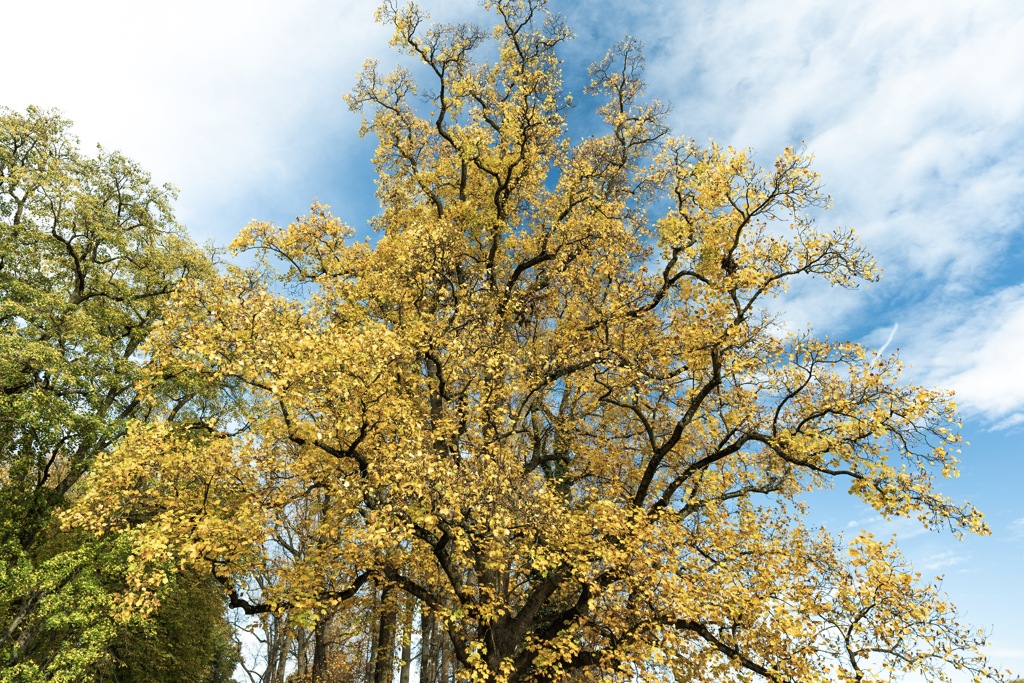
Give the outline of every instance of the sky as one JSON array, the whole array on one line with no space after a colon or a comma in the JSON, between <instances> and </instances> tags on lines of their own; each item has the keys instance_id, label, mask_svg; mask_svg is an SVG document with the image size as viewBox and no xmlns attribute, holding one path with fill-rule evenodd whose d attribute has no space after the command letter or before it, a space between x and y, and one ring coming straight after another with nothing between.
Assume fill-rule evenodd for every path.
<instances>
[{"instance_id":1,"label":"sky","mask_svg":"<svg viewBox=\"0 0 1024 683\"><path fill-rule=\"evenodd\" d=\"M1024 469L1019 442L1024 438L1024 50L1024 4L1015 0L864 0L852 4L806 0L681 0L553 2L578 35L563 53L568 82L580 81L587 65L628 32L646 43L648 94L671 104L675 133L752 150L767 165L786 145L807 145L834 203L822 223L854 227L885 273L881 282L852 292L834 290L815 280L796 287L784 303L790 320L810 323L817 333L899 351L914 382L956 389L967 439L961 477L943 487L951 496L968 499L986 513L993 535L961 541L922 530L913 522L884 523L864 507L830 494L815 514L835 529L897 535L902 549L925 576L944 575L943 586L972 624L990 630L993 662L1024 673ZM374 2L349 0L178 0L171 2L36 0L6 7L0 105L22 110L29 104L59 108L72 120L85 148L99 143L133 157L158 180L180 188L175 212L197 241L223 246L252 218L288 223L318 198L360 231L375 211L371 140L358 138L359 118L341 102L366 57L392 63L387 31L373 23ZM424 1L435 20L488 20L473 0Z\"/></svg>"}]
</instances>

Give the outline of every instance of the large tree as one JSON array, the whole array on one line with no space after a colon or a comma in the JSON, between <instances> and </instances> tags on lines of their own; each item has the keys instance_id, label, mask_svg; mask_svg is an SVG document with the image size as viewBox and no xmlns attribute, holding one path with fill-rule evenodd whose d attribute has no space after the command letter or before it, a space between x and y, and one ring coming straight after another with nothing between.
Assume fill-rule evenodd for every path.
<instances>
[{"instance_id":1,"label":"large tree","mask_svg":"<svg viewBox=\"0 0 1024 683\"><path fill-rule=\"evenodd\" d=\"M134 163L119 153L103 151L93 158L81 153L68 121L55 112L31 108L24 114L0 107L0 681L72 680L114 672L145 644L189 668L209 668L226 638L213 637L223 620L217 593L184 575L174 584L187 593L172 601L196 633L210 634L208 646L185 656L172 642L150 642L137 620L116 618L111 595L122 590L131 548L122 538L95 539L79 532L61 533L54 514L66 506L94 458L120 440L130 419L143 419L159 405L163 414L202 419L203 409L191 389L166 377L159 390L160 400L143 405L134 386L147 361L138 347L152 329L170 293L184 277L211 274L211 258L192 243L170 213L171 188L158 186ZM169 630L174 619L166 613L156 627Z\"/></svg>"},{"instance_id":2,"label":"large tree","mask_svg":"<svg viewBox=\"0 0 1024 683\"><path fill-rule=\"evenodd\" d=\"M625 39L592 67L586 92L601 99L599 134L575 140L565 126L568 106L555 50L571 33L543 0L494 0L494 34L465 24L428 26L421 10L385 2L378 17L395 28L393 45L425 65L430 84L421 89L407 69L384 74L370 61L348 102L366 113L364 132L378 136L378 236L373 243L349 241L354 232L319 205L287 228L251 223L233 245L263 257L263 265L183 288L149 347L154 375L190 373L199 381L239 383L239 421L205 433L159 421L140 425L101 465L72 520L97 531L123 530L135 540L135 590L130 599L144 605L174 566L204 567L228 588L232 604L251 613L288 612L314 625L373 586L401 592L442 629L464 676L481 681L625 680L868 680L903 670L944 681L950 667L991 674L977 650L983 639L962 626L935 586L922 583L891 544L863 534L848 544L803 524L802 493L839 483L885 516L917 516L926 527L985 534L979 512L939 495L932 478L956 474L957 419L947 393L907 385L896 357L872 355L856 344L790 333L766 307L793 278L816 275L842 288L876 276L875 266L849 230L819 229L808 214L827 203L806 156L789 148L763 169L747 153L670 136L664 104L644 99L643 60L637 41ZM132 523L140 505L153 521Z\"/></svg>"}]
</instances>

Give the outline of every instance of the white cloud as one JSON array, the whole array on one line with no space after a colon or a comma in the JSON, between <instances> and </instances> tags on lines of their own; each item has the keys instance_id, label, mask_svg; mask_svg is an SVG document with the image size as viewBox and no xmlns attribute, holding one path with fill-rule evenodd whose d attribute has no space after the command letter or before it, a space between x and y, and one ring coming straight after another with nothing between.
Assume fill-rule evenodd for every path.
<instances>
[{"instance_id":1,"label":"white cloud","mask_svg":"<svg viewBox=\"0 0 1024 683\"><path fill-rule=\"evenodd\" d=\"M989 647L984 649L989 656L1003 658L1017 658L1024 659L1024 647Z\"/></svg>"},{"instance_id":2,"label":"white cloud","mask_svg":"<svg viewBox=\"0 0 1024 683\"><path fill-rule=\"evenodd\" d=\"M837 200L834 220L857 227L888 268L903 264L932 278L975 270L1002 247L1001 237L1020 227L1024 158L1015 142L1024 132L1024 89L1012 87L1024 70L1024 54L1014 36L1024 34L1024 6L1016 3L934 1L843 3L736 2L696 3L681 12L678 22L662 22L661 39L667 46L652 65L657 93L672 92L679 129L701 138L709 132L733 144L754 146L768 160L780 146L806 140Z\"/></svg>"},{"instance_id":3,"label":"white cloud","mask_svg":"<svg viewBox=\"0 0 1024 683\"><path fill-rule=\"evenodd\" d=\"M1016 3L935 1L835 3L730 0L722 2L562 5L582 37L570 50L597 59L620 32L632 31L649 43L651 93L675 102L676 130L702 138L711 133L737 145L752 145L768 160L782 146L806 138L838 200L835 220L856 226L889 266L900 260L931 276L949 268L977 267L1015 224L1023 200L1012 190L1024 183L1024 154L1011 152L1024 120L1024 91L1010 86L1024 70L1024 55L1012 37L1024 33L1024 6ZM203 221L226 206L290 194L305 203L321 190L314 181L326 163L338 167L351 155L363 161L353 197L366 198L369 147L355 140L356 121L339 101L365 57L386 51L387 30L372 24L373 2L308 0L293 3L185 0L168 5L122 1L41 0L12 6L4 16L11 27L5 49L21 66L4 75L5 104L20 108L30 103L60 106L74 119L83 138L126 150L159 177L182 186L184 217ZM450 20L480 16L472 0L425 3L439 19ZM45 41L34 27L46 26Z\"/></svg>"},{"instance_id":4,"label":"white cloud","mask_svg":"<svg viewBox=\"0 0 1024 683\"><path fill-rule=\"evenodd\" d=\"M189 222L206 220L247 197L292 193L306 206L312 194L297 187L326 154L344 157L342 144L357 145L358 118L348 113L340 96L351 87L364 57L387 46L386 32L372 23L373 4L353 0L338 2L307 0L292 3L189 0L172 3L144 3L116 0L83 3L72 0L43 0L15 5L4 11L8 34L5 49L18 65L4 74L4 105L20 109L30 104L59 107L73 120L86 148L98 142L126 152L161 180L181 187L183 215ZM209 225L204 238L224 227ZM225 228L228 238L241 224ZM344 127L344 136L332 133Z\"/></svg>"},{"instance_id":5,"label":"white cloud","mask_svg":"<svg viewBox=\"0 0 1024 683\"><path fill-rule=\"evenodd\" d=\"M931 384L953 388L956 392L956 401L967 414L980 414L997 427L1010 427L1024 422L1024 355L1020 351L1024 333L1024 284L1000 290L984 297L966 299L957 303L955 296L944 296L935 301L935 308L919 306L912 324L903 326L909 337L905 355L915 362L913 378Z\"/></svg>"}]
</instances>

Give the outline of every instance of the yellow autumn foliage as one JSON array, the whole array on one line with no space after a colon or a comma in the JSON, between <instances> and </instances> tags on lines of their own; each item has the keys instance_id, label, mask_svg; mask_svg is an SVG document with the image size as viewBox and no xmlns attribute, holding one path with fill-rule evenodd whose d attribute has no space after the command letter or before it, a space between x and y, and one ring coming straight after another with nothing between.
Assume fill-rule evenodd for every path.
<instances>
[{"instance_id":1,"label":"yellow autumn foliage","mask_svg":"<svg viewBox=\"0 0 1024 683\"><path fill-rule=\"evenodd\" d=\"M949 666L992 676L977 649L984 639L957 624L953 607L909 569L891 544L860 537L849 547L802 524L801 494L836 482L887 516L918 516L924 525L984 534L980 512L937 494L932 477L956 475L957 419L948 393L907 385L895 357L872 355L856 344L790 334L764 306L794 278L816 275L841 288L877 277L875 264L848 229L821 229L810 215L828 203L806 154L788 148L763 169L749 153L671 136L664 104L644 99L643 58L635 40L622 41L591 69L590 94L602 98L600 135L572 138L556 48L571 32L542 0L487 2L498 19L493 34L465 24L428 26L422 9L385 2L378 18L394 27L393 46L424 64L434 81L421 90L407 69L384 74L369 61L348 101L380 143L374 156L381 207L374 242L362 242L322 204L286 228L254 222L231 245L261 259L253 269L230 268L217 280L182 289L148 349L154 381L167 372L231 386L238 413L234 423L189 430L161 421L138 425L120 448L102 460L70 522L98 530L131 528L138 542L139 599L149 594L146 565L205 567L226 584L237 607L315 613L354 596L368 578L396 587L445 625L465 681L680 680L869 681L903 670L946 681ZM130 527L135 505L150 508L153 522ZM274 576L260 593L246 579L257 572ZM494 46L494 62L476 60L485 46Z\"/></svg>"}]
</instances>

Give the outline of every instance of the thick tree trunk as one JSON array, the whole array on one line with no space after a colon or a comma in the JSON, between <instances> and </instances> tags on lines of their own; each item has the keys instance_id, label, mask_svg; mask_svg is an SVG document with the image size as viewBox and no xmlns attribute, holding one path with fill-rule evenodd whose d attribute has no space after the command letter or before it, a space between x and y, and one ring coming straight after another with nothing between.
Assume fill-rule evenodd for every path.
<instances>
[{"instance_id":1,"label":"thick tree trunk","mask_svg":"<svg viewBox=\"0 0 1024 683\"><path fill-rule=\"evenodd\" d=\"M328 673L328 631L330 624L330 619L325 617L324 619L316 624L313 636L313 660L311 670L311 681L314 683L322 683L327 681Z\"/></svg>"},{"instance_id":2,"label":"thick tree trunk","mask_svg":"<svg viewBox=\"0 0 1024 683\"><path fill-rule=\"evenodd\" d=\"M377 636L376 656L373 668L373 683L393 683L394 649L397 618L396 609L392 601L393 588L386 586L381 591L379 626Z\"/></svg>"}]
</instances>

